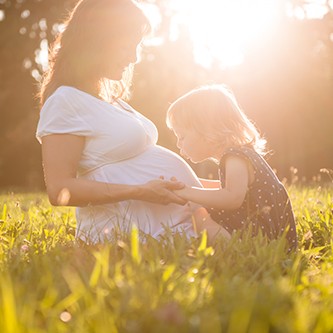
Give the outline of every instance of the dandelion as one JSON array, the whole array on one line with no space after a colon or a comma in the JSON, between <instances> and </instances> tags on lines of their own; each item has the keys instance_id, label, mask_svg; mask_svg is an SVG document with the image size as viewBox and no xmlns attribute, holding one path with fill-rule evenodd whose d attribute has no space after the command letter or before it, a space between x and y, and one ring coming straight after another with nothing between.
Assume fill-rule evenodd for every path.
<instances>
[{"instance_id":1,"label":"dandelion","mask_svg":"<svg viewBox=\"0 0 333 333\"><path fill-rule=\"evenodd\" d=\"M60 315L60 320L66 323L70 321L72 318L71 314L69 312L65 311L63 311Z\"/></svg>"}]
</instances>

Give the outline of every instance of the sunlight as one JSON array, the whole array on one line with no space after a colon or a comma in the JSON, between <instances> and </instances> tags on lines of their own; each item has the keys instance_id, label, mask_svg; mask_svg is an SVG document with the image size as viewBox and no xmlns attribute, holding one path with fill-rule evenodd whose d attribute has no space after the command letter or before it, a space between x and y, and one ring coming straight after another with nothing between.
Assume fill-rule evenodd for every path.
<instances>
[{"instance_id":1,"label":"sunlight","mask_svg":"<svg viewBox=\"0 0 333 333\"><path fill-rule=\"evenodd\" d=\"M248 45L256 42L269 33L274 26L277 16L277 2L273 0L231 1L222 0L171 0L172 9L176 13L173 17L171 23L175 26L180 27L184 26L188 28L190 36L193 42L195 61L206 67L210 67L213 62L217 61L221 67L228 67L240 64L243 62L244 51Z\"/></svg>"},{"instance_id":2,"label":"sunlight","mask_svg":"<svg viewBox=\"0 0 333 333\"><path fill-rule=\"evenodd\" d=\"M295 4L291 1L283 2L275 0L169 0L168 5L170 12L170 23L169 40L177 40L181 32L188 31L189 37L192 41L195 62L209 69L213 64L223 68L235 66L243 63L245 52L249 49L260 48L263 41L271 36L279 21L280 17L286 16L300 20L309 19L322 19L333 7L333 0L306 0L301 4ZM150 44L160 44L161 40L150 40ZM156 23L159 19L156 13L150 17L157 18Z\"/></svg>"},{"instance_id":3,"label":"sunlight","mask_svg":"<svg viewBox=\"0 0 333 333\"><path fill-rule=\"evenodd\" d=\"M310 19L317 19L322 18L328 13L329 9L329 8L326 3L326 1L314 1L311 3L309 3L304 6L305 13L307 18Z\"/></svg>"},{"instance_id":4,"label":"sunlight","mask_svg":"<svg viewBox=\"0 0 333 333\"><path fill-rule=\"evenodd\" d=\"M295 17L295 18L300 20L309 19L322 19L329 11L333 9L333 2L332 0L328 1L324 0L307 0L302 6L300 5L292 5L290 2L287 6L287 15L290 17Z\"/></svg>"},{"instance_id":5,"label":"sunlight","mask_svg":"<svg viewBox=\"0 0 333 333\"><path fill-rule=\"evenodd\" d=\"M43 39L40 43L40 47L37 51L36 49L36 55L35 62L41 66L43 72L47 70L48 68L48 60L49 62L48 55L48 43L47 39Z\"/></svg>"}]
</instances>

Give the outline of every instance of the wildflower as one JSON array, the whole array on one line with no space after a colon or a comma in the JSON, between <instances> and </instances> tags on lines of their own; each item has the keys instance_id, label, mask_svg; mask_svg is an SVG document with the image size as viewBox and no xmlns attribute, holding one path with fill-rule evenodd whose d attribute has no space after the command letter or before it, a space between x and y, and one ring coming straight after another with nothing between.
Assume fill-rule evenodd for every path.
<instances>
[{"instance_id":1,"label":"wildflower","mask_svg":"<svg viewBox=\"0 0 333 333\"><path fill-rule=\"evenodd\" d=\"M21 247L21 251L24 252L30 251L29 250L29 246L27 244L23 244Z\"/></svg>"}]
</instances>

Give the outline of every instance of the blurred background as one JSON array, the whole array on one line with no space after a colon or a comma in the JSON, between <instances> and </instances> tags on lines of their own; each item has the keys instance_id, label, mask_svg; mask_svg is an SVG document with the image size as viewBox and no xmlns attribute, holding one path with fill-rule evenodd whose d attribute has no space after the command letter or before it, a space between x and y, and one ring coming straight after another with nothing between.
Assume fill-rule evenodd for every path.
<instances>
[{"instance_id":1,"label":"blurred background","mask_svg":"<svg viewBox=\"0 0 333 333\"><path fill-rule=\"evenodd\" d=\"M155 28L153 37L145 41L141 61L135 68L131 105L155 122L160 134L159 143L177 152L174 135L165 126L166 111L171 102L190 89L209 83L225 83L233 90L243 109L256 124L268 141L269 155L268 160L281 179L298 176L301 181L308 182L319 176L322 168L333 169L333 0L147 0L140 2L145 4ZM0 189L15 188L35 190L44 188L41 162L40 146L34 136L39 115L39 106L35 96L42 73L47 69L48 49L55 36L62 28L61 22L76 2L72 0L0 0ZM209 162L202 165L191 165L202 178L216 173L216 166Z\"/></svg>"}]
</instances>

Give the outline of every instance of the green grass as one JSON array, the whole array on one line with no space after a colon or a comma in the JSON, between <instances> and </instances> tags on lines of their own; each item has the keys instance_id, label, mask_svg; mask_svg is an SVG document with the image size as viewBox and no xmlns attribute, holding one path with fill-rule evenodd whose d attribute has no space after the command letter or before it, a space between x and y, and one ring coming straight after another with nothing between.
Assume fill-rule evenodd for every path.
<instances>
[{"instance_id":1,"label":"green grass","mask_svg":"<svg viewBox=\"0 0 333 333\"><path fill-rule=\"evenodd\" d=\"M260 236L254 239L244 236L241 242L235 237L228 243L220 243L213 248L207 246L205 235L198 239L188 240L180 235L166 237L160 242L148 237L145 243L138 243L137 229L130 234L118 236L118 241L98 247L76 244L74 237L75 221L73 208L54 208L50 206L44 194L8 194L0 196L0 332L9 333L32 332L160 332L243 332L260 333L269 332L294 333L301 332L318 333L333 332L333 194L332 184L322 187L288 186L296 216L299 239L299 252L291 254L284 253L284 239L268 243Z\"/></svg>"}]
</instances>

